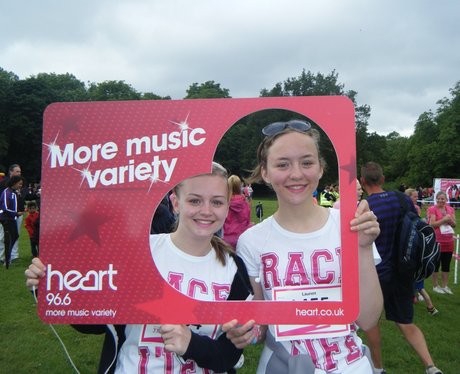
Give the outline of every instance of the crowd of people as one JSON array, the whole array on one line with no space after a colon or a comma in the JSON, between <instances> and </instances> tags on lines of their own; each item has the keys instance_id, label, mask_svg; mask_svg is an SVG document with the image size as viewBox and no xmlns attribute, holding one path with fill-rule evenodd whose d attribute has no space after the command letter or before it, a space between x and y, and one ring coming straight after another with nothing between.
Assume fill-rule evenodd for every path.
<instances>
[{"instance_id":1,"label":"crowd of people","mask_svg":"<svg viewBox=\"0 0 460 374\"><path fill-rule=\"evenodd\" d=\"M19 258L19 237L24 217L26 214L25 226L28 232L30 239L32 257L38 256L39 230L39 217L38 208L40 200L40 188L39 184L25 186L25 180L22 176L21 166L17 164L13 164L9 167L7 176L3 172L0 182L0 263L8 269L12 262ZM29 206L32 207L33 213L28 212Z\"/></svg>"},{"instance_id":2,"label":"crowd of people","mask_svg":"<svg viewBox=\"0 0 460 374\"><path fill-rule=\"evenodd\" d=\"M306 121L293 120L268 124L262 131L264 138L257 151L257 166L244 182L236 175L227 176L225 168L214 162L212 172L185 179L163 199L152 222L150 241L154 260L162 276L168 281L172 272L185 281L174 283L183 294L188 291L178 286L188 284L189 279L199 279L210 286L217 282L225 289L218 300L272 300L274 287L305 285L340 285L342 276L340 253L341 243L339 209L340 196L336 185L328 185L319 194L319 205L313 197L326 167L319 145L319 133ZM254 321L228 321L220 325L127 325L119 326L79 325L73 327L84 333L106 334L99 372L119 373L137 371L141 364L145 370L176 373L192 370L197 373L218 372L232 373L242 364L243 350L250 344L264 344L257 370L260 374L341 373L385 373L381 351L381 336L379 321L383 309L387 320L393 321L419 356L427 374L443 374L435 365L422 331L413 323L415 289L424 298L429 314L434 315L438 313L423 285L399 279L393 268L393 243L400 212L399 201L395 192L383 190L384 176L380 164L369 162L362 166L357 190L359 203L349 228L358 234L358 255L360 310L357 320L347 326L346 333L336 336L299 336L296 340L277 341L274 325L264 326ZM453 293L448 286L449 265L452 258L452 242L445 237L456 224L455 216L446 204L445 194L437 193L435 206L428 209L428 221L435 229L440 241L443 255L433 277L434 283L441 267L441 283L434 285L445 294ZM271 187L276 195L278 206L274 214L257 224L250 221L252 193L251 183L264 183ZM39 259L37 247L32 263L26 271L27 287L35 289L45 276L45 265ZM420 215L418 191L405 188L405 193L412 209ZM216 300L212 291L194 296L202 300ZM36 207L29 205L29 225L33 225ZM362 330L369 349L365 348L357 329ZM143 340L145 334L159 339ZM119 341L117 350L113 349L112 341ZM362 187L368 195L361 201Z\"/></svg>"}]
</instances>

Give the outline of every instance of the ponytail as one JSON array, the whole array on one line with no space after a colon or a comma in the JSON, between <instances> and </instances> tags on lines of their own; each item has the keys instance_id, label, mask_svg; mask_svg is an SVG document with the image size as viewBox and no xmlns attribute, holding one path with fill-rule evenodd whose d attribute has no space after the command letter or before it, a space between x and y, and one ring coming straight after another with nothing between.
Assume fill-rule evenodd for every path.
<instances>
[{"instance_id":1,"label":"ponytail","mask_svg":"<svg viewBox=\"0 0 460 374\"><path fill-rule=\"evenodd\" d=\"M235 252L233 248L223 240L217 236L215 235L214 235L211 240L211 244L213 249L215 250L217 258L222 264L224 267L226 264L226 256L227 254L231 255L235 254Z\"/></svg>"}]
</instances>

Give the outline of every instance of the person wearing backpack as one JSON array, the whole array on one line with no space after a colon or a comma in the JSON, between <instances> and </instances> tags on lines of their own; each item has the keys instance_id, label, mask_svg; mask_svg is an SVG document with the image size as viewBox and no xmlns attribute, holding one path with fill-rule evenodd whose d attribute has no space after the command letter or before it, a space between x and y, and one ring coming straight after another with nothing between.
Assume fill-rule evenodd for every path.
<instances>
[{"instance_id":1,"label":"person wearing backpack","mask_svg":"<svg viewBox=\"0 0 460 374\"><path fill-rule=\"evenodd\" d=\"M414 286L416 293L414 296L414 303L416 303L420 300L423 300L425 302L428 313L433 316L439 313L438 309L433 305L431 298L428 293L425 289L424 284L424 280L414 281ZM421 216L421 210L417 203L418 203L418 191L412 188L405 189L405 194L411 199L419 217ZM418 297L417 295L418 292Z\"/></svg>"},{"instance_id":2,"label":"person wearing backpack","mask_svg":"<svg viewBox=\"0 0 460 374\"><path fill-rule=\"evenodd\" d=\"M448 287L449 272L454 248L454 241L453 237L454 233L453 229L456 225L455 213L454 209L447 204L447 196L445 192L439 191L435 196L436 204L430 207L427 212L428 223L435 229L436 239L440 245L441 249L441 255L439 261L437 262L435 271L433 274L433 291L442 294L453 294L452 290ZM438 272L441 265L441 287L439 287L438 278Z\"/></svg>"},{"instance_id":3,"label":"person wearing backpack","mask_svg":"<svg viewBox=\"0 0 460 374\"><path fill-rule=\"evenodd\" d=\"M386 319L395 322L405 338L417 353L425 367L426 374L442 374L442 371L435 367L428 348L423 332L413 322L414 307L413 302L413 278L401 276L395 267L397 252L395 248L395 239L401 214L401 203L398 194L402 195L407 204L408 209L416 213L412 203L408 197L397 192L383 190L383 185L385 180L381 166L374 162L367 162L361 169L361 185L368 195L367 200L370 208L377 217L381 231L375 242L382 261L376 266L384 300L384 307ZM381 350L381 338L379 324L373 328L365 331L368 345L370 349L374 367L374 373L385 373L382 363Z\"/></svg>"}]
</instances>

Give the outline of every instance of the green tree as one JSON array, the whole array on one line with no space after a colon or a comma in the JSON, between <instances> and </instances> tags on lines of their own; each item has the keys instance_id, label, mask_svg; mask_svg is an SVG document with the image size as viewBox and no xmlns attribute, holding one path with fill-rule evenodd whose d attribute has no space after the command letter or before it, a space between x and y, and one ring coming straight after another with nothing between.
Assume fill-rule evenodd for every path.
<instances>
[{"instance_id":1,"label":"green tree","mask_svg":"<svg viewBox=\"0 0 460 374\"><path fill-rule=\"evenodd\" d=\"M171 97L169 96L162 97L151 92L146 92L141 94L141 99L144 100L171 100Z\"/></svg>"},{"instance_id":2,"label":"green tree","mask_svg":"<svg viewBox=\"0 0 460 374\"><path fill-rule=\"evenodd\" d=\"M43 112L48 105L53 102L72 100L87 100L85 85L70 74L48 74L42 73L23 80L15 80L9 91L4 127L6 141L8 149L5 158L5 164L19 163L28 181L35 181L40 179L41 161Z\"/></svg>"},{"instance_id":3,"label":"green tree","mask_svg":"<svg viewBox=\"0 0 460 374\"><path fill-rule=\"evenodd\" d=\"M127 100L141 100L141 94L137 91L130 85L121 80L117 81L111 80L113 81L105 81L101 83L90 83L88 90L89 99L93 101L104 101Z\"/></svg>"},{"instance_id":4,"label":"green tree","mask_svg":"<svg viewBox=\"0 0 460 374\"><path fill-rule=\"evenodd\" d=\"M430 111L420 115L415 125L414 133L411 137L409 142L408 159L410 166L407 175L408 183L413 184L428 186L432 184L433 177L435 177L434 165L436 152L438 151L437 141L439 134L439 129L436 124L435 118L433 113Z\"/></svg>"},{"instance_id":5,"label":"green tree","mask_svg":"<svg viewBox=\"0 0 460 374\"><path fill-rule=\"evenodd\" d=\"M10 129L8 125L11 112L10 108L12 91L15 84L19 79L19 77L13 73L0 68L0 161L0 171L5 172L10 164L7 156L9 147L9 135Z\"/></svg>"},{"instance_id":6,"label":"green tree","mask_svg":"<svg viewBox=\"0 0 460 374\"><path fill-rule=\"evenodd\" d=\"M415 125L414 133L409 142L408 161L410 167L407 173L408 182L414 185L421 184L425 186L432 185L433 178L458 178L458 166L460 163L460 80L450 90L451 98L444 97L436 103L439 105L436 114L430 111L422 114Z\"/></svg>"},{"instance_id":7,"label":"green tree","mask_svg":"<svg viewBox=\"0 0 460 374\"><path fill-rule=\"evenodd\" d=\"M438 149L436 153L436 157L434 170L435 174L434 177L459 178L460 153L460 81L450 90L451 98L445 98L438 101L439 107L437 112L436 119L437 125L439 129L439 135L437 140L438 144Z\"/></svg>"},{"instance_id":8,"label":"green tree","mask_svg":"<svg viewBox=\"0 0 460 374\"><path fill-rule=\"evenodd\" d=\"M409 144L409 139L400 135L398 132L392 132L385 137L385 145L383 162L384 160L384 173L386 180L393 181L395 186L404 183L408 183L406 176L411 165L409 161L408 162L407 152ZM417 187L414 183L411 185Z\"/></svg>"},{"instance_id":9,"label":"green tree","mask_svg":"<svg viewBox=\"0 0 460 374\"><path fill-rule=\"evenodd\" d=\"M352 100L355 110L358 167L363 163L371 160L379 162L384 169L387 181L396 184L402 182L415 186L421 184L425 186L431 185L433 177L458 177L458 166L460 162L460 81L449 90L451 96L439 99L437 112L425 112L420 115L414 127L414 134L407 139L394 132L386 136L368 132L371 109L368 105L358 105L356 91L348 90L339 82L338 74L334 69L330 74L312 73L304 69L298 77L292 77L277 83L270 89L261 89L260 97L276 96L345 95ZM123 81L107 81L100 83L89 83L88 87L71 74L53 74L42 73L22 80L15 74L0 68L0 169L4 170L13 162L20 163L29 180L38 180L40 176L41 141L43 113L47 105L53 102L65 102L95 100L163 100L171 98L157 95L152 92L141 93ZM244 177L255 165L256 148L262 138L260 129L268 123L300 116L296 113L276 109L254 113L241 119L226 133L218 147L215 157L234 173ZM186 99L201 98L231 98L229 90L214 81L207 81L201 84L193 83L187 90ZM324 183L334 182L337 174L337 160L332 146L324 135L321 146L330 169L323 178Z\"/></svg>"},{"instance_id":10,"label":"green tree","mask_svg":"<svg viewBox=\"0 0 460 374\"><path fill-rule=\"evenodd\" d=\"M261 97L280 96L325 96L338 95L347 96L353 103L355 107L356 126L360 128L362 133L366 133L371 110L368 105L358 105L357 100L357 92L353 90L345 90L344 84L338 82L339 75L334 69L330 74L326 75L320 73L314 74L310 71L306 72L304 68L298 77L292 77L281 83L276 83L271 90L263 89L259 92Z\"/></svg>"},{"instance_id":11,"label":"green tree","mask_svg":"<svg viewBox=\"0 0 460 374\"><path fill-rule=\"evenodd\" d=\"M288 78L282 83L277 83L271 90L263 89L259 92L261 97L286 96L309 96L332 95L345 95L344 85L338 82L338 74L334 69L329 75L325 75L318 73L315 75L309 71L307 73L304 68L302 72L298 77L292 77ZM357 95L355 92L353 96Z\"/></svg>"},{"instance_id":12,"label":"green tree","mask_svg":"<svg viewBox=\"0 0 460 374\"><path fill-rule=\"evenodd\" d=\"M28 78L32 80L34 79L38 82L41 82L46 89L46 96L45 101L50 102L64 102L87 101L88 97L87 91L84 83L76 78L74 75L67 73L63 74L47 73L40 73L35 77Z\"/></svg>"},{"instance_id":13,"label":"green tree","mask_svg":"<svg viewBox=\"0 0 460 374\"><path fill-rule=\"evenodd\" d=\"M229 90L225 88L221 88L220 84L213 81L207 81L201 84L193 83L186 91L186 95L184 99L213 98L230 98Z\"/></svg>"},{"instance_id":14,"label":"green tree","mask_svg":"<svg viewBox=\"0 0 460 374\"><path fill-rule=\"evenodd\" d=\"M138 92L132 87L122 81L108 81L101 83L91 83L87 89L84 83L71 74L40 73L25 79L20 79L13 73L0 68L0 170L5 171L11 163L19 163L25 175L29 181L36 181L40 180L43 114L46 107L53 102L69 102L95 100L169 99L170 97L161 97L150 92L143 94Z\"/></svg>"}]
</instances>

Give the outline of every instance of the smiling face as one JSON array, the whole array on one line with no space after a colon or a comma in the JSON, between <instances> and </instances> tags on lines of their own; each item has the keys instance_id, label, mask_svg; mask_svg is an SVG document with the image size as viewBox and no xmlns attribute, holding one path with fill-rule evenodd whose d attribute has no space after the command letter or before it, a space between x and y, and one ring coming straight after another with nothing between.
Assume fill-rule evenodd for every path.
<instances>
[{"instance_id":1,"label":"smiling face","mask_svg":"<svg viewBox=\"0 0 460 374\"><path fill-rule=\"evenodd\" d=\"M438 192L436 196L436 203L439 208L445 208L447 201L447 197L445 193L443 192Z\"/></svg>"},{"instance_id":2,"label":"smiling face","mask_svg":"<svg viewBox=\"0 0 460 374\"><path fill-rule=\"evenodd\" d=\"M222 227L227 216L229 204L227 179L218 175L202 175L185 180L180 185L172 199L174 209L179 215L179 222L176 232L183 242L189 241L208 240Z\"/></svg>"},{"instance_id":3,"label":"smiling face","mask_svg":"<svg viewBox=\"0 0 460 374\"><path fill-rule=\"evenodd\" d=\"M319 181L323 173L323 168L321 168L317 147L313 138L309 135L297 132L289 132L280 136L276 139L268 150L266 166L262 167L261 174L265 182L270 184L276 193L280 206L284 204L291 205L298 205L307 202L312 202L312 193L317 189Z\"/></svg>"},{"instance_id":4,"label":"smiling face","mask_svg":"<svg viewBox=\"0 0 460 374\"><path fill-rule=\"evenodd\" d=\"M24 181L20 180L12 186L12 189L16 191L22 189L23 185L23 182Z\"/></svg>"}]
</instances>

